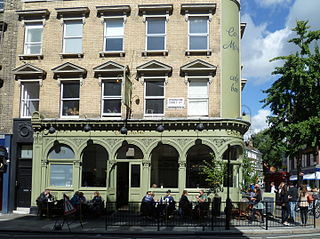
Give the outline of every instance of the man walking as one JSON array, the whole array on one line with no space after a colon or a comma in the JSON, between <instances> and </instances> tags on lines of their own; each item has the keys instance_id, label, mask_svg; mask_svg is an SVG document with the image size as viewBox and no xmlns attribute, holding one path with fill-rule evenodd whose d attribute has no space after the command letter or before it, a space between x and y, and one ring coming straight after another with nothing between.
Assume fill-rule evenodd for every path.
<instances>
[{"instance_id":1,"label":"man walking","mask_svg":"<svg viewBox=\"0 0 320 239\"><path fill-rule=\"evenodd\" d=\"M296 207L298 199L298 189L291 183L289 187L288 195L289 203L289 211L290 219L288 219L292 222L290 223L294 223L295 222L296 212Z\"/></svg>"}]
</instances>

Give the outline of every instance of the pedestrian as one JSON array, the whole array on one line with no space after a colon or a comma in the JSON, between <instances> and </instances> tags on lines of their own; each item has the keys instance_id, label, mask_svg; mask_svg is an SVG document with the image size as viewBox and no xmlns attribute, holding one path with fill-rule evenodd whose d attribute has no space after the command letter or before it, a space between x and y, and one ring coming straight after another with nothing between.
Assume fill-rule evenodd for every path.
<instances>
[{"instance_id":1,"label":"pedestrian","mask_svg":"<svg viewBox=\"0 0 320 239\"><path fill-rule=\"evenodd\" d=\"M303 185L299 193L299 205L301 216L301 222L304 227L307 223L307 221L308 215L307 217L308 207L309 205L307 197L308 197L308 194L306 186Z\"/></svg>"},{"instance_id":2,"label":"pedestrian","mask_svg":"<svg viewBox=\"0 0 320 239\"><path fill-rule=\"evenodd\" d=\"M261 203L262 198L261 189L259 188L255 188L255 195L254 197L250 199L252 201L253 205L251 218L249 222L251 224L255 217L255 215L258 215L260 217L261 223L264 223L263 213L262 211L264 208L264 206L262 202Z\"/></svg>"},{"instance_id":3,"label":"pedestrian","mask_svg":"<svg viewBox=\"0 0 320 239\"><path fill-rule=\"evenodd\" d=\"M288 202L288 193L287 186L283 181L280 185L279 196L279 201L281 205L281 223L287 226L289 225L288 220L289 205Z\"/></svg>"},{"instance_id":4,"label":"pedestrian","mask_svg":"<svg viewBox=\"0 0 320 239\"><path fill-rule=\"evenodd\" d=\"M289 220L293 223L295 222L296 214L296 207L299 195L298 194L298 190L291 182L289 188L288 192L289 208L289 212L290 218Z\"/></svg>"},{"instance_id":5,"label":"pedestrian","mask_svg":"<svg viewBox=\"0 0 320 239\"><path fill-rule=\"evenodd\" d=\"M274 181L273 183L272 181L270 185L271 187L271 191L269 192L273 193L277 193L277 189L276 189Z\"/></svg>"}]
</instances>

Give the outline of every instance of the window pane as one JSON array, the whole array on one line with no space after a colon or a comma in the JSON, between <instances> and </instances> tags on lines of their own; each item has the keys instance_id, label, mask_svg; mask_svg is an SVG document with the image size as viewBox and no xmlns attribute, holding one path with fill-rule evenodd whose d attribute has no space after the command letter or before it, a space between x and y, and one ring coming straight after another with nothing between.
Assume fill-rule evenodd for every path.
<instances>
[{"instance_id":1,"label":"window pane","mask_svg":"<svg viewBox=\"0 0 320 239\"><path fill-rule=\"evenodd\" d=\"M72 149L66 146L58 144L59 145L55 145L50 151L48 157L48 159L74 159L75 155Z\"/></svg>"},{"instance_id":2,"label":"window pane","mask_svg":"<svg viewBox=\"0 0 320 239\"><path fill-rule=\"evenodd\" d=\"M157 100L159 99L155 100L146 100L146 112L144 113L149 114L163 114L164 112L164 100L162 99Z\"/></svg>"},{"instance_id":3,"label":"window pane","mask_svg":"<svg viewBox=\"0 0 320 239\"><path fill-rule=\"evenodd\" d=\"M63 83L63 97L64 99L69 98L79 98L80 85L77 81L76 83Z\"/></svg>"},{"instance_id":4,"label":"window pane","mask_svg":"<svg viewBox=\"0 0 320 239\"><path fill-rule=\"evenodd\" d=\"M164 50L165 38L163 37L150 37L150 35L147 39L147 50Z\"/></svg>"},{"instance_id":5,"label":"window pane","mask_svg":"<svg viewBox=\"0 0 320 239\"><path fill-rule=\"evenodd\" d=\"M119 99L120 100L114 99L116 100L104 100L104 106L103 113L109 114L114 113L121 113L121 100Z\"/></svg>"},{"instance_id":6,"label":"window pane","mask_svg":"<svg viewBox=\"0 0 320 239\"><path fill-rule=\"evenodd\" d=\"M72 167L74 166L70 165L56 164L51 164L50 181L50 186L56 186L71 187L72 185L72 173L73 175Z\"/></svg>"},{"instance_id":7,"label":"window pane","mask_svg":"<svg viewBox=\"0 0 320 239\"><path fill-rule=\"evenodd\" d=\"M26 46L26 50L25 54L40 54L41 52L41 43L37 44L30 45L28 43Z\"/></svg>"},{"instance_id":8,"label":"window pane","mask_svg":"<svg viewBox=\"0 0 320 239\"><path fill-rule=\"evenodd\" d=\"M23 99L39 99L39 84L40 83L36 82L28 83L23 83L23 91L24 89L23 95Z\"/></svg>"},{"instance_id":9,"label":"window pane","mask_svg":"<svg viewBox=\"0 0 320 239\"><path fill-rule=\"evenodd\" d=\"M65 39L65 53L81 53L82 51L82 40L81 38L79 39Z\"/></svg>"},{"instance_id":10,"label":"window pane","mask_svg":"<svg viewBox=\"0 0 320 239\"><path fill-rule=\"evenodd\" d=\"M32 155L33 149L32 145L22 145L21 147L20 158L31 159L32 159Z\"/></svg>"},{"instance_id":11,"label":"window pane","mask_svg":"<svg viewBox=\"0 0 320 239\"><path fill-rule=\"evenodd\" d=\"M106 21L106 35L109 36L117 36L122 35L124 34L123 25L123 19L109 19L107 20Z\"/></svg>"},{"instance_id":12,"label":"window pane","mask_svg":"<svg viewBox=\"0 0 320 239\"><path fill-rule=\"evenodd\" d=\"M131 187L140 187L140 165L131 165Z\"/></svg>"},{"instance_id":13,"label":"window pane","mask_svg":"<svg viewBox=\"0 0 320 239\"><path fill-rule=\"evenodd\" d=\"M165 34L165 18L147 18L147 34Z\"/></svg>"},{"instance_id":14,"label":"window pane","mask_svg":"<svg viewBox=\"0 0 320 239\"><path fill-rule=\"evenodd\" d=\"M189 100L189 106L188 104L189 110L189 115L206 116L208 115L208 101L206 100Z\"/></svg>"},{"instance_id":15,"label":"window pane","mask_svg":"<svg viewBox=\"0 0 320 239\"><path fill-rule=\"evenodd\" d=\"M32 116L33 112L38 111L39 107L39 102L37 101L25 101L23 105L23 116Z\"/></svg>"},{"instance_id":16,"label":"window pane","mask_svg":"<svg viewBox=\"0 0 320 239\"><path fill-rule=\"evenodd\" d=\"M122 82L119 80L114 80L116 81L110 81L104 82L104 96L121 96L121 86Z\"/></svg>"},{"instance_id":17,"label":"window pane","mask_svg":"<svg viewBox=\"0 0 320 239\"><path fill-rule=\"evenodd\" d=\"M164 96L164 82L162 81L147 81L146 84L146 96Z\"/></svg>"},{"instance_id":18,"label":"window pane","mask_svg":"<svg viewBox=\"0 0 320 239\"><path fill-rule=\"evenodd\" d=\"M79 100L72 100L68 101L63 101L63 110L62 115L65 116L75 116L79 115Z\"/></svg>"},{"instance_id":19,"label":"window pane","mask_svg":"<svg viewBox=\"0 0 320 239\"><path fill-rule=\"evenodd\" d=\"M207 82L209 81L197 80L193 80L189 82L189 89L188 87L189 93L189 98L207 98L208 96L208 91Z\"/></svg>"},{"instance_id":20,"label":"window pane","mask_svg":"<svg viewBox=\"0 0 320 239\"><path fill-rule=\"evenodd\" d=\"M208 49L207 44L207 36L190 36L190 41L189 45L190 43L189 49L195 50L199 50Z\"/></svg>"},{"instance_id":21,"label":"window pane","mask_svg":"<svg viewBox=\"0 0 320 239\"><path fill-rule=\"evenodd\" d=\"M208 31L207 26L208 17L189 17L190 27L189 29L190 33L207 33Z\"/></svg>"},{"instance_id":22,"label":"window pane","mask_svg":"<svg viewBox=\"0 0 320 239\"><path fill-rule=\"evenodd\" d=\"M40 28L27 28L27 35L26 40L28 43L33 42L41 42L42 36L42 30L44 29Z\"/></svg>"},{"instance_id":23,"label":"window pane","mask_svg":"<svg viewBox=\"0 0 320 239\"><path fill-rule=\"evenodd\" d=\"M106 166L108 158L108 155L106 151L102 146L93 144L86 147L83 152L82 163L82 186L89 187L105 187L106 185Z\"/></svg>"},{"instance_id":24,"label":"window pane","mask_svg":"<svg viewBox=\"0 0 320 239\"><path fill-rule=\"evenodd\" d=\"M122 51L123 49L123 39L121 38L107 38L106 41L106 51Z\"/></svg>"},{"instance_id":25,"label":"window pane","mask_svg":"<svg viewBox=\"0 0 320 239\"><path fill-rule=\"evenodd\" d=\"M66 21L65 24L65 36L69 36L67 37L74 36L82 36L82 25L83 27L82 21Z\"/></svg>"}]
</instances>

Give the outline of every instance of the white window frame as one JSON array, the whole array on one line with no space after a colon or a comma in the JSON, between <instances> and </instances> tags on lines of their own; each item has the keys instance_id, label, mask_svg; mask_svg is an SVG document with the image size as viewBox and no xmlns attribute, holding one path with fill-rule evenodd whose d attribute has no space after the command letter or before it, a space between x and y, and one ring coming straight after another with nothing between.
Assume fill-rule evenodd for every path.
<instances>
[{"instance_id":1,"label":"white window frame","mask_svg":"<svg viewBox=\"0 0 320 239\"><path fill-rule=\"evenodd\" d=\"M103 52L110 53L120 53L124 52L125 40L125 25L126 17L124 16L112 16L108 17L103 17L104 34L103 45ZM122 50L116 51L107 51L106 46L107 46L106 43L108 37L107 34L107 21L114 19L122 19L123 23L122 26L123 30L123 34L122 35L112 36L108 38L122 38Z\"/></svg>"},{"instance_id":2,"label":"white window frame","mask_svg":"<svg viewBox=\"0 0 320 239\"><path fill-rule=\"evenodd\" d=\"M60 84L60 117L63 118L79 118L80 114L80 95L81 79L68 79L66 80L59 80ZM79 98L71 98L63 99L63 88L65 83L68 83L73 81L78 81L79 83ZM79 101L79 114L77 115L63 115L63 102L68 101L74 101L77 100Z\"/></svg>"},{"instance_id":3,"label":"white window frame","mask_svg":"<svg viewBox=\"0 0 320 239\"><path fill-rule=\"evenodd\" d=\"M122 107L122 103L123 85L123 77L119 78L113 77L108 77L104 78L101 78L101 116L104 117L113 117L117 118L121 117L122 113L121 107L120 109L120 113L104 113L104 101L107 100L120 100ZM115 81L113 80L120 80L121 82L121 89L120 96L104 96L104 92L105 82L111 81Z\"/></svg>"},{"instance_id":4,"label":"white window frame","mask_svg":"<svg viewBox=\"0 0 320 239\"><path fill-rule=\"evenodd\" d=\"M197 117L195 118L202 117L208 117L209 115L209 91L210 77L206 76L195 76L193 77L188 77L188 101L188 107L187 114L188 112L188 117L192 118L193 117ZM190 98L189 91L190 85L190 81L198 81L196 80L203 81L207 81L207 97L199 98ZM206 98L207 104L207 115L197 115L191 114L190 109L190 100L194 102L200 101L204 101Z\"/></svg>"},{"instance_id":5,"label":"white window frame","mask_svg":"<svg viewBox=\"0 0 320 239\"><path fill-rule=\"evenodd\" d=\"M144 77L144 85L145 83L144 92L144 116L147 117L151 117L164 116L165 114L165 104L166 86L165 88L166 82L166 76L162 76L164 77ZM163 96L146 96L146 91L147 87L146 86L146 82L150 81L163 81L163 85L164 89ZM163 101L163 112L162 114L146 113L146 102L147 100L151 100L154 99L158 99L156 100L162 99Z\"/></svg>"},{"instance_id":6,"label":"white window frame","mask_svg":"<svg viewBox=\"0 0 320 239\"><path fill-rule=\"evenodd\" d=\"M145 28L145 51L148 52L162 52L167 51L167 23L168 19L167 15L146 15L145 18L145 23L146 21ZM165 33L163 34L148 34L148 19L151 18L163 18L165 22ZM148 47L148 36L159 37L163 36L164 38L164 49L160 50L149 50Z\"/></svg>"},{"instance_id":7,"label":"white window frame","mask_svg":"<svg viewBox=\"0 0 320 239\"><path fill-rule=\"evenodd\" d=\"M44 26L43 21L27 21L23 24L25 24L25 28L24 45L24 55L42 55L42 44L43 40ZM40 29L40 28L42 29L41 40L41 42L27 42L28 32L29 29ZM27 53L28 47L33 46L31 45L36 45L39 44L40 46L40 52L36 54L31 54Z\"/></svg>"},{"instance_id":8,"label":"white window frame","mask_svg":"<svg viewBox=\"0 0 320 239\"><path fill-rule=\"evenodd\" d=\"M39 80L28 80L24 81L19 81L20 87L20 117L23 118L31 118L32 116L33 115L27 116L25 114L26 110L25 109L26 106L25 105L26 101L29 101L36 102L36 101L40 103L40 85L41 87ZM37 99L24 99L24 84L27 83L38 83L39 85L39 98Z\"/></svg>"},{"instance_id":9,"label":"white window frame","mask_svg":"<svg viewBox=\"0 0 320 239\"><path fill-rule=\"evenodd\" d=\"M83 18L70 18L66 19L63 19L63 54L74 54L83 53L83 28L84 22ZM76 21L82 22L82 35L80 36L69 36L71 37L66 36L66 23L69 22L73 22ZM65 48L66 46L66 39L81 39L82 44L81 45L81 50L82 51L73 53L68 52L67 53Z\"/></svg>"},{"instance_id":10,"label":"white window frame","mask_svg":"<svg viewBox=\"0 0 320 239\"><path fill-rule=\"evenodd\" d=\"M188 51L209 51L210 49L209 45L210 41L209 37L210 35L210 26L209 22L211 21L210 15L208 14L189 14L187 19L188 23L188 48L187 46ZM203 34L205 33L190 33L190 27L191 21L190 23L190 18L194 18L192 17L203 17L203 18L207 17L207 33ZM207 38L207 48L205 49L190 49L190 38L193 36L206 36Z\"/></svg>"}]
</instances>

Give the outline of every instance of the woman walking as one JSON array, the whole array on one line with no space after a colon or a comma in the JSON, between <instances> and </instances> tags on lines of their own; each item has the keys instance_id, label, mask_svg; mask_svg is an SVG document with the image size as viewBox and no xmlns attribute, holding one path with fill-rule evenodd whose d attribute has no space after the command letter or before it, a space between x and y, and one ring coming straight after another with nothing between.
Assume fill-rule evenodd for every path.
<instances>
[{"instance_id":1,"label":"woman walking","mask_svg":"<svg viewBox=\"0 0 320 239\"><path fill-rule=\"evenodd\" d=\"M308 195L306 186L303 185L300 191L299 196L299 205L301 216L301 222L304 227L307 223L307 220L308 216L307 215L309 203L308 202L308 198L307 200Z\"/></svg>"}]
</instances>

